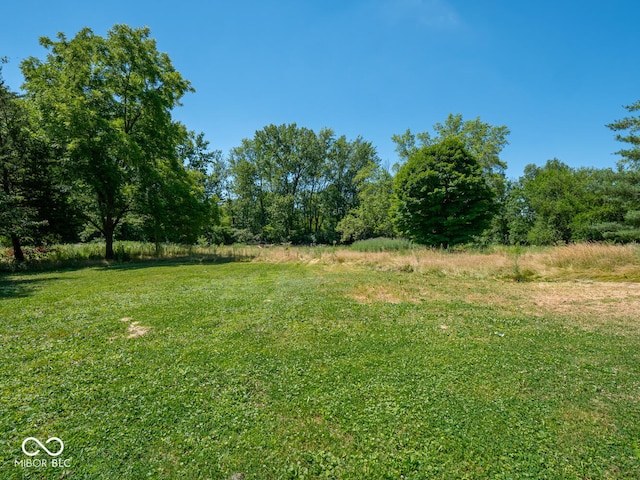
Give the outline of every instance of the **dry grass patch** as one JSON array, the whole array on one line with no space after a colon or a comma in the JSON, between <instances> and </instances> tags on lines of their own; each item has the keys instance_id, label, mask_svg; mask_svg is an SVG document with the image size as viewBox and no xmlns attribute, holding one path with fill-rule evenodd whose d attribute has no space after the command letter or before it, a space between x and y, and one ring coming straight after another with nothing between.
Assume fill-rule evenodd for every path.
<instances>
[{"instance_id":1,"label":"dry grass patch","mask_svg":"<svg viewBox=\"0 0 640 480\"><path fill-rule=\"evenodd\" d=\"M586 243L554 248L543 254L541 260L550 270L551 274L557 278L584 278L616 281L640 281L640 246L634 244L626 245L618 245Z\"/></svg>"},{"instance_id":2,"label":"dry grass patch","mask_svg":"<svg viewBox=\"0 0 640 480\"><path fill-rule=\"evenodd\" d=\"M131 322L132 319L131 317L124 317L119 320L124 323L129 323L127 330L127 338L131 339L140 337L146 334L150 331L151 327L147 326L140 325L140 322ZM118 337L111 337L110 340L114 340Z\"/></svg>"},{"instance_id":3,"label":"dry grass patch","mask_svg":"<svg viewBox=\"0 0 640 480\"><path fill-rule=\"evenodd\" d=\"M252 256L254 262L282 263L297 262L309 264L359 266L370 266L380 270L438 274L450 275L491 276L510 268L512 261L507 252L484 253L449 252L435 249L417 248L406 253L390 252L361 252L343 248L282 247L273 247L266 249L259 249L257 254Z\"/></svg>"},{"instance_id":4,"label":"dry grass patch","mask_svg":"<svg viewBox=\"0 0 640 480\"><path fill-rule=\"evenodd\" d=\"M379 302L382 303L389 303L398 304L406 300L399 295L406 297L405 292L393 292L389 286L383 285L377 286L360 286L352 293L347 296L355 300L359 303L366 304Z\"/></svg>"},{"instance_id":5,"label":"dry grass patch","mask_svg":"<svg viewBox=\"0 0 640 480\"><path fill-rule=\"evenodd\" d=\"M555 314L571 320L571 324L587 330L592 330L596 328L605 328L614 329L621 333L640 335L640 284L630 283L619 283L597 282L588 283L576 282L563 282L561 283L539 283L532 285L528 297L529 301L526 308L535 314Z\"/></svg>"},{"instance_id":6,"label":"dry grass patch","mask_svg":"<svg viewBox=\"0 0 640 480\"><path fill-rule=\"evenodd\" d=\"M145 326L140 325L139 322L132 322L128 328L128 334L127 338L136 338L145 335L149 331L151 327Z\"/></svg>"},{"instance_id":7,"label":"dry grass patch","mask_svg":"<svg viewBox=\"0 0 640 480\"><path fill-rule=\"evenodd\" d=\"M393 281L373 286L359 285L346 295L362 304L411 302L466 304L479 307L498 308L504 315L530 315L560 319L565 324L589 331L604 328L626 335L640 335L640 283L622 282L533 282L521 283L492 279L478 279L440 278L435 281L427 276L411 275L411 281L400 283Z\"/></svg>"}]
</instances>

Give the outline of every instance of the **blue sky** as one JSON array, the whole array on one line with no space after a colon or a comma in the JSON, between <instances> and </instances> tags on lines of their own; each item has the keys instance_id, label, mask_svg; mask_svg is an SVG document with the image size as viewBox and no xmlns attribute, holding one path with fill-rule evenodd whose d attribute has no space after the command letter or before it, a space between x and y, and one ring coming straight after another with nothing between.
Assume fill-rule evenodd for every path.
<instances>
[{"instance_id":1,"label":"blue sky","mask_svg":"<svg viewBox=\"0 0 640 480\"><path fill-rule=\"evenodd\" d=\"M628 114L623 107L640 99L640 28L640 3L635 0L547 0L527 1L501 0L184 0L180 2L138 0L91 2L71 0L26 1L5 3L0 34L0 54L11 61L2 71L6 82L16 91L22 82L18 63L29 55L43 58L46 52L38 43L39 36L53 37L60 31L71 37L86 25L102 36L116 23L150 27L159 49L168 53L177 69L192 83L197 92L186 96L175 116L193 130L204 132L212 147L226 152L267 124L293 123L316 130L326 126L351 139L360 136L374 144L385 166L397 161L391 136L406 131L428 131L450 113L461 113L466 120L478 117L492 125L507 125L512 131L502 157L509 164L508 177L517 178L527 163L542 164L554 157L574 167L614 167L618 157L613 153L622 147L605 125Z\"/></svg>"}]
</instances>

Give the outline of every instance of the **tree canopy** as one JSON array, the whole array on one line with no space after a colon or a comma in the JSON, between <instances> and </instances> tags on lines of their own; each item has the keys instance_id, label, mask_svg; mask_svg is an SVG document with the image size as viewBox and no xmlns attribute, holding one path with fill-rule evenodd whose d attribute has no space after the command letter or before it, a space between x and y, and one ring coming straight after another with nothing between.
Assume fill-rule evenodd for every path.
<instances>
[{"instance_id":1,"label":"tree canopy","mask_svg":"<svg viewBox=\"0 0 640 480\"><path fill-rule=\"evenodd\" d=\"M494 189L496 194L500 195L504 187L504 175L507 165L500 157L500 153L508 143L506 137L511 133L507 126L493 126L483 121L478 117L472 120L464 121L461 114L450 114L444 122L438 122L433 125L434 135L427 132L420 132L414 135L409 128L402 134L392 136L392 140L396 143L396 151L402 161L406 161L422 147L434 145L445 139L454 138L459 140L467 150L478 162L487 180Z\"/></svg>"},{"instance_id":2,"label":"tree canopy","mask_svg":"<svg viewBox=\"0 0 640 480\"><path fill-rule=\"evenodd\" d=\"M233 189L232 217L236 228L247 230L256 238L269 242L291 241L312 243L337 240L336 225L349 211L357 206L359 201L357 186L354 181L359 171L372 163L378 165L379 161L374 146L360 138L350 142L343 136L337 138L331 129L323 129L316 133L312 130L292 124L270 125L256 132L254 138L243 140L242 145L232 150L229 160Z\"/></svg>"},{"instance_id":3,"label":"tree canopy","mask_svg":"<svg viewBox=\"0 0 640 480\"><path fill-rule=\"evenodd\" d=\"M462 142L455 138L447 138L431 146L425 146L410 155L409 159L397 172L394 185L396 200L396 225L401 234L423 244L446 247L467 242L487 228L496 209L495 196L486 179L478 162L466 149Z\"/></svg>"},{"instance_id":4,"label":"tree canopy","mask_svg":"<svg viewBox=\"0 0 640 480\"><path fill-rule=\"evenodd\" d=\"M74 185L73 191L87 221L103 234L106 240L106 258L113 258L113 238L115 229L133 208L135 199L145 197L138 192L142 188L152 189L163 176L162 170L179 168L176 156L177 145L183 140L184 129L171 119L171 111L192 88L173 67L168 55L159 52L148 28L135 29L125 25L115 25L104 38L96 35L87 27L69 41L61 32L56 41L43 37L39 43L49 51L45 62L33 57L24 61L22 66L28 98L38 106L42 124L53 141L63 146L69 183Z\"/></svg>"}]
</instances>

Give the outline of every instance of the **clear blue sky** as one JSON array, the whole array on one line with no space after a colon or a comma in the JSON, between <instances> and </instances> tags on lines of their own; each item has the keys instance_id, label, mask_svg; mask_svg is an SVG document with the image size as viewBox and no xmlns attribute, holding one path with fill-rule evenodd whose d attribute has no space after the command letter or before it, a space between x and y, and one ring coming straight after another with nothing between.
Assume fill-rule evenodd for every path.
<instances>
[{"instance_id":1,"label":"clear blue sky","mask_svg":"<svg viewBox=\"0 0 640 480\"><path fill-rule=\"evenodd\" d=\"M466 120L478 117L492 125L507 125L512 131L502 157L509 164L508 177L517 178L527 163L541 164L554 157L572 166L614 167L618 158L613 153L622 147L604 125L627 115L623 107L640 99L640 3L636 0L263 0L155 1L141 0L90 2L83 0L38 1L4 2L0 35L0 56L9 56L10 63L4 67L4 80L16 91L23 82L18 63L29 55L43 58L46 52L38 43L39 37L63 32L70 38L86 25L102 36L116 23L150 27L160 50L168 53L177 69L193 84L197 93L189 94L174 115L191 129L204 132L212 147L226 152L268 124L294 123L316 130L326 126L351 139L361 136L375 145L384 165L392 165L397 159L390 136L410 128L415 132L429 130L450 113L461 113Z\"/></svg>"}]
</instances>

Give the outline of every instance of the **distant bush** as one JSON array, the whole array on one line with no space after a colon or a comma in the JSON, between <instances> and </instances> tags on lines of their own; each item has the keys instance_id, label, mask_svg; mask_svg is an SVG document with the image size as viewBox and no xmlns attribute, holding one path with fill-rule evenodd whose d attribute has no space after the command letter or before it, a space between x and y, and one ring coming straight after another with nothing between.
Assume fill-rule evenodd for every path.
<instances>
[{"instance_id":1,"label":"distant bush","mask_svg":"<svg viewBox=\"0 0 640 480\"><path fill-rule=\"evenodd\" d=\"M379 237L379 238L368 239L354 242L351 246L351 249L360 252L380 252L405 251L414 248L413 244L410 240L399 238L392 239L392 238Z\"/></svg>"}]
</instances>

